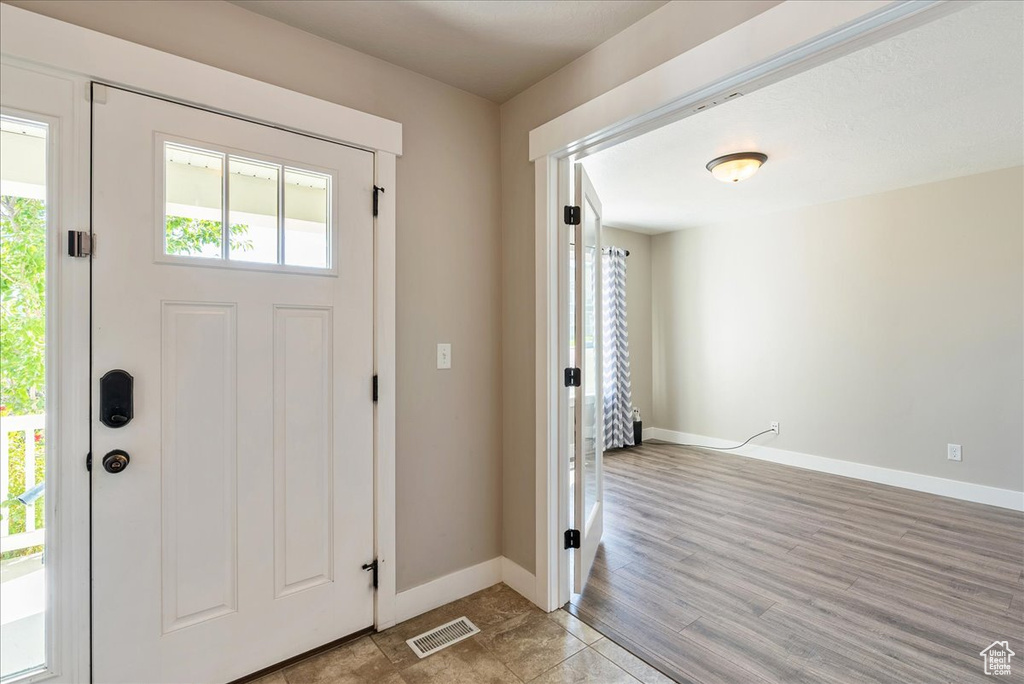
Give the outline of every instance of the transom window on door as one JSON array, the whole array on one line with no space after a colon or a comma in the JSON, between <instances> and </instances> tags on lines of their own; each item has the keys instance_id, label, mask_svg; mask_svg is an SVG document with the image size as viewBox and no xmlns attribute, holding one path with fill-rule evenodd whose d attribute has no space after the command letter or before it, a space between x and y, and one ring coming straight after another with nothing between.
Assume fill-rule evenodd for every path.
<instances>
[{"instance_id":1,"label":"transom window on door","mask_svg":"<svg viewBox=\"0 0 1024 684\"><path fill-rule=\"evenodd\" d=\"M163 142L163 255L207 260L213 264L265 267L292 267L326 270L332 267L332 178L329 174L295 167L269 160L239 155L173 142Z\"/></svg>"}]
</instances>

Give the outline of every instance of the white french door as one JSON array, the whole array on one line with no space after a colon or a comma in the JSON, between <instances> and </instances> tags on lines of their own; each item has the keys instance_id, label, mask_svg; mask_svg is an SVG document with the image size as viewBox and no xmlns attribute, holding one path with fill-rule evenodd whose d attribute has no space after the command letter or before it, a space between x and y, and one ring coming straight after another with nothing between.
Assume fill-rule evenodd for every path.
<instances>
[{"instance_id":1,"label":"white french door","mask_svg":"<svg viewBox=\"0 0 1024 684\"><path fill-rule=\"evenodd\" d=\"M373 155L368 152L109 87L94 86L93 123L93 360L92 379L93 679L98 682L225 682L374 625L372 574L360 567L373 558L373 424L371 382L373 371Z\"/></svg>"},{"instance_id":2,"label":"white french door","mask_svg":"<svg viewBox=\"0 0 1024 684\"><path fill-rule=\"evenodd\" d=\"M594 561L603 532L603 399L602 382L603 376L601 320L601 221L602 213L600 201L582 165L575 163L575 206L580 207L580 224L576 226L573 297L575 362L580 370L580 382L574 394L574 437L572 442L574 483L574 528L579 531L580 541L574 556L574 591L582 592Z\"/></svg>"}]
</instances>

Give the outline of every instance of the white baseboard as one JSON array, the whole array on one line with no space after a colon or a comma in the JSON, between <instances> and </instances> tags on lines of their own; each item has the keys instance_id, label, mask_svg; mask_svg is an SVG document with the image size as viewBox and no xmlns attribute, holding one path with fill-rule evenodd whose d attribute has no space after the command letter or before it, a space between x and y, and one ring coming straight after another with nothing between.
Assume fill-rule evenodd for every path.
<instances>
[{"instance_id":1,"label":"white baseboard","mask_svg":"<svg viewBox=\"0 0 1024 684\"><path fill-rule=\"evenodd\" d=\"M492 559L450 574L396 594L396 621L401 622L468 595L494 585L501 581L502 565L502 557L497 557Z\"/></svg>"},{"instance_id":2,"label":"white baseboard","mask_svg":"<svg viewBox=\"0 0 1024 684\"><path fill-rule=\"evenodd\" d=\"M396 594L396 621L401 622L504 581L511 588L532 601L536 581L534 575L508 559L500 556L401 592Z\"/></svg>"},{"instance_id":3,"label":"white baseboard","mask_svg":"<svg viewBox=\"0 0 1024 684\"><path fill-rule=\"evenodd\" d=\"M536 592L536 576L516 563L505 557L502 557L502 581L507 585L525 598L536 604L534 596Z\"/></svg>"},{"instance_id":4,"label":"white baseboard","mask_svg":"<svg viewBox=\"0 0 1024 684\"><path fill-rule=\"evenodd\" d=\"M1020 511L1024 511L1024 493L1017 491L970 483L825 457L757 445L749 445L728 453L791 466L904 488L938 495ZM655 439L677 444L705 444L713 446L728 446L735 443L727 440L657 428L648 428L643 431L643 439Z\"/></svg>"}]
</instances>

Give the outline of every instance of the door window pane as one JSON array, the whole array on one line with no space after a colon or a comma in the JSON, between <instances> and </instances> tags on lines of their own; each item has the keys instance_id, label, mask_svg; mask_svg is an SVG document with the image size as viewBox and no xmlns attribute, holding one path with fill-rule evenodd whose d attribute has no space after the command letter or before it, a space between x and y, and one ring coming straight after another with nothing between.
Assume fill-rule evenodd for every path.
<instances>
[{"instance_id":1,"label":"door window pane","mask_svg":"<svg viewBox=\"0 0 1024 684\"><path fill-rule=\"evenodd\" d=\"M329 264L329 226L328 222L329 210L330 177L326 175L290 169L285 170L284 178L285 214L285 263L290 265L326 268Z\"/></svg>"},{"instance_id":2,"label":"door window pane","mask_svg":"<svg viewBox=\"0 0 1024 684\"><path fill-rule=\"evenodd\" d=\"M229 156L229 259L260 263L278 263L279 187L280 166L237 158Z\"/></svg>"},{"instance_id":3,"label":"door window pane","mask_svg":"<svg viewBox=\"0 0 1024 684\"><path fill-rule=\"evenodd\" d=\"M583 400L583 448L584 488L580 494L583 498L584 519L578 522L584 530L598 502L598 483L600 422L602 413L598 359L600 353L597 321L598 271L600 257L598 246L599 216L588 199L583 205L582 228L583 250L583 298L582 365L584 395Z\"/></svg>"},{"instance_id":4,"label":"door window pane","mask_svg":"<svg viewBox=\"0 0 1024 684\"><path fill-rule=\"evenodd\" d=\"M172 144L165 144L165 253L171 255L216 258L222 258L223 182L224 154Z\"/></svg>"},{"instance_id":5,"label":"door window pane","mask_svg":"<svg viewBox=\"0 0 1024 684\"><path fill-rule=\"evenodd\" d=\"M576 468L578 464L577 455L577 431L580 427L576 419L577 392L575 387L568 387L566 393L568 404L568 439L569 473L568 479L569 495L569 527L573 529L583 529L582 524L576 520ZM577 287L576 268L576 248L575 229L569 225L568 236L569 245L568 250L568 368L578 368L577 356L578 348L576 312L576 291ZM575 554L569 554L570 564L569 574L573 577L574 571L572 565L575 561Z\"/></svg>"},{"instance_id":6,"label":"door window pane","mask_svg":"<svg viewBox=\"0 0 1024 684\"><path fill-rule=\"evenodd\" d=\"M46 375L45 362L46 340L47 215L46 191L47 125L5 117L0 117L0 262L4 278L0 279L0 504L0 623L0 679L7 679L45 666L46 567L43 562L46 528L44 496L46 481Z\"/></svg>"},{"instance_id":7,"label":"door window pane","mask_svg":"<svg viewBox=\"0 0 1024 684\"><path fill-rule=\"evenodd\" d=\"M332 266L331 188L332 176L299 168L286 168L274 161L207 150L180 143L166 142L164 146L164 221L161 228L165 254L233 262L326 269Z\"/></svg>"}]
</instances>

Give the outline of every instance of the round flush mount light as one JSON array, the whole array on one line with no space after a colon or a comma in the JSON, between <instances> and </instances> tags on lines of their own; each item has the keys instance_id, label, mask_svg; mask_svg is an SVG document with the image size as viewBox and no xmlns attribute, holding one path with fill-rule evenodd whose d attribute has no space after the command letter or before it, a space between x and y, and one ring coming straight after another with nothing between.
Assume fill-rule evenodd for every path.
<instances>
[{"instance_id":1,"label":"round flush mount light","mask_svg":"<svg viewBox=\"0 0 1024 684\"><path fill-rule=\"evenodd\" d=\"M706 167L716 179L728 183L735 183L749 178L757 172L767 159L767 155L756 152L740 152L719 157L708 162Z\"/></svg>"}]
</instances>

